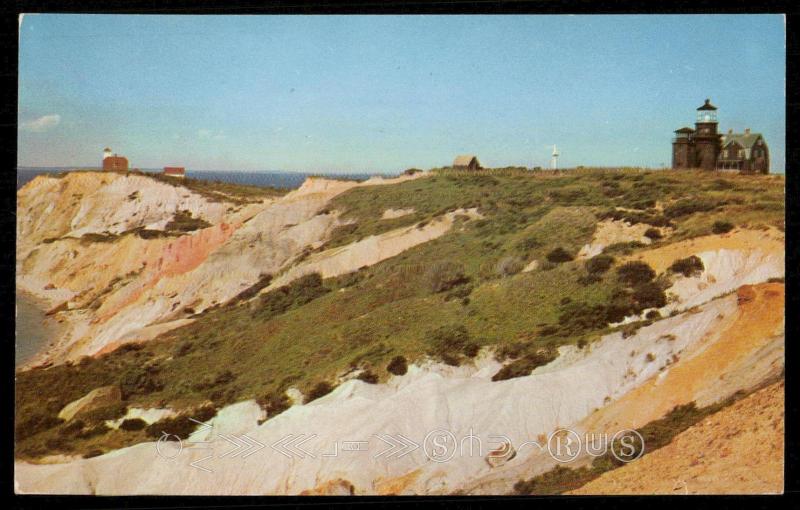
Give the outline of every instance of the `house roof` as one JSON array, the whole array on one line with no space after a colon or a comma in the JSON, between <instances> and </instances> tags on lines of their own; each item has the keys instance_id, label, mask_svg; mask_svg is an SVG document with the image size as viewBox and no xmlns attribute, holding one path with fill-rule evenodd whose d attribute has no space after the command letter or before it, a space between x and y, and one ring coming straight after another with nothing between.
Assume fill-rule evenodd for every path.
<instances>
[{"instance_id":1,"label":"house roof","mask_svg":"<svg viewBox=\"0 0 800 510\"><path fill-rule=\"evenodd\" d=\"M698 111L711 110L717 110L717 107L716 107L710 103L710 99L706 99L703 105L697 108Z\"/></svg>"},{"instance_id":2,"label":"house roof","mask_svg":"<svg viewBox=\"0 0 800 510\"><path fill-rule=\"evenodd\" d=\"M183 167L164 167L164 173L169 174L184 174L185 172L185 168Z\"/></svg>"},{"instance_id":3,"label":"house roof","mask_svg":"<svg viewBox=\"0 0 800 510\"><path fill-rule=\"evenodd\" d=\"M751 149L755 144L758 139L763 136L759 133L732 133L723 135L722 140L723 147L735 142L737 143L746 149Z\"/></svg>"},{"instance_id":4,"label":"house roof","mask_svg":"<svg viewBox=\"0 0 800 510\"><path fill-rule=\"evenodd\" d=\"M479 161L475 155L458 155L453 162L453 166L468 166L474 158L479 167L481 166Z\"/></svg>"},{"instance_id":5,"label":"house roof","mask_svg":"<svg viewBox=\"0 0 800 510\"><path fill-rule=\"evenodd\" d=\"M687 127L683 127L675 131L675 133L694 133L694 129Z\"/></svg>"}]
</instances>

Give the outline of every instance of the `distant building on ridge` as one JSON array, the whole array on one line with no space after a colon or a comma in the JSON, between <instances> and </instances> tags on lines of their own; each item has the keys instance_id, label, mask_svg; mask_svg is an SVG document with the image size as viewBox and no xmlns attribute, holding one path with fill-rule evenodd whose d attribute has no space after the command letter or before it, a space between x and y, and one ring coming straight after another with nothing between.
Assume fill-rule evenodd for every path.
<instances>
[{"instance_id":1,"label":"distant building on ridge","mask_svg":"<svg viewBox=\"0 0 800 510\"><path fill-rule=\"evenodd\" d=\"M683 127L675 131L673 142L672 168L677 169L697 168L705 170L731 170L746 173L758 173L765 174L769 172L769 150L761 133L751 133L749 128L743 133L735 133L730 129L726 135L719 135L718 130L717 109L707 98L704 104L697 108L697 118L695 128Z\"/></svg>"},{"instance_id":2,"label":"distant building on ridge","mask_svg":"<svg viewBox=\"0 0 800 510\"><path fill-rule=\"evenodd\" d=\"M185 177L185 167L163 167L163 174L167 176L181 178Z\"/></svg>"},{"instance_id":3,"label":"distant building on ridge","mask_svg":"<svg viewBox=\"0 0 800 510\"><path fill-rule=\"evenodd\" d=\"M128 171L128 160L124 157L112 153L110 148L106 147L104 150L103 155L102 167L103 171Z\"/></svg>"},{"instance_id":4,"label":"distant building on ridge","mask_svg":"<svg viewBox=\"0 0 800 510\"><path fill-rule=\"evenodd\" d=\"M455 158L452 167L458 169L475 170L479 170L483 168L479 161L477 157L473 155L460 155Z\"/></svg>"}]
</instances>

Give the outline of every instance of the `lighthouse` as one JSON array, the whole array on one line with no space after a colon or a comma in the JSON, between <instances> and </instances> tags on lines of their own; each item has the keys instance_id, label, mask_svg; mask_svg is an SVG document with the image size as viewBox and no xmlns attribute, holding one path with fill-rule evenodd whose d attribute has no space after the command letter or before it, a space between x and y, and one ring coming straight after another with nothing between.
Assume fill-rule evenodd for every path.
<instances>
[{"instance_id":1,"label":"lighthouse","mask_svg":"<svg viewBox=\"0 0 800 510\"><path fill-rule=\"evenodd\" d=\"M125 157L113 154L110 148L106 147L103 152L103 156L102 165L103 171L128 171L128 161Z\"/></svg>"}]
</instances>

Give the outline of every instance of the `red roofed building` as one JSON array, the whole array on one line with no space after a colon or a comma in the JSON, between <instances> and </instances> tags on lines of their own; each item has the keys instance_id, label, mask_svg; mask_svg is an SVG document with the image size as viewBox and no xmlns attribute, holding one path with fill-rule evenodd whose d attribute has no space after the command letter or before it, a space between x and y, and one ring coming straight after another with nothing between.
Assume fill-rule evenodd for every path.
<instances>
[{"instance_id":1,"label":"red roofed building","mask_svg":"<svg viewBox=\"0 0 800 510\"><path fill-rule=\"evenodd\" d=\"M185 177L185 167L164 167L163 174L168 176L181 178Z\"/></svg>"},{"instance_id":2,"label":"red roofed building","mask_svg":"<svg viewBox=\"0 0 800 510\"><path fill-rule=\"evenodd\" d=\"M116 154L112 154L111 149L107 147L104 149L103 162L102 167L104 171L128 171L129 164L126 158Z\"/></svg>"}]
</instances>

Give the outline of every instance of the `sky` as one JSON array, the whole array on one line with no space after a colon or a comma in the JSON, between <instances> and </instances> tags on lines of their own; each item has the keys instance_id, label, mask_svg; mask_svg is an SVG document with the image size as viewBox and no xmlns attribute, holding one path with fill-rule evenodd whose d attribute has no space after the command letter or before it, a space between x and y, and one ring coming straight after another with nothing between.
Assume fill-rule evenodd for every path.
<instances>
[{"instance_id":1,"label":"sky","mask_svg":"<svg viewBox=\"0 0 800 510\"><path fill-rule=\"evenodd\" d=\"M184 166L193 170L276 170L320 173L341 172L395 173L411 167L428 168L449 165L457 154L476 154L485 166L549 166L553 143L560 151L559 166L670 166L673 130L694 123L697 108L708 97L719 109L720 132L752 130L763 134L770 148L772 172L783 172L785 162L785 22L782 15L458 16L241 16L57 15L25 15L20 24L18 162L20 166L100 166L104 146L128 158L132 167Z\"/></svg>"}]
</instances>

